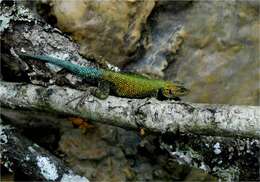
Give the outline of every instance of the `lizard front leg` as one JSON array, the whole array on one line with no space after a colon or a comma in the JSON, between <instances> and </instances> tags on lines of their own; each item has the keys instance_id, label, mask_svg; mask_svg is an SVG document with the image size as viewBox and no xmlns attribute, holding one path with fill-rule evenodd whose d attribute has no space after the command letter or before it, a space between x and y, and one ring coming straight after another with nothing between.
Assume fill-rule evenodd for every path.
<instances>
[{"instance_id":1,"label":"lizard front leg","mask_svg":"<svg viewBox=\"0 0 260 182\"><path fill-rule=\"evenodd\" d=\"M66 105L78 99L79 99L79 102L78 102L76 107L80 107L79 106L84 104L85 99L90 95L92 95L98 98L103 100L107 98L109 96L110 90L110 83L107 81L99 81L98 83L98 87L94 87L92 86L87 88L87 89L84 94L81 95L72 99L66 103Z\"/></svg>"},{"instance_id":2,"label":"lizard front leg","mask_svg":"<svg viewBox=\"0 0 260 182\"><path fill-rule=\"evenodd\" d=\"M98 98L104 100L102 99L106 99L109 96L110 90L111 85L110 84L108 81L103 80L98 82L98 88L91 94Z\"/></svg>"},{"instance_id":3,"label":"lizard front leg","mask_svg":"<svg viewBox=\"0 0 260 182\"><path fill-rule=\"evenodd\" d=\"M87 97L90 95L94 95L94 94L98 88L96 87L90 86L92 87L88 87L86 91L85 90L84 94L80 94L82 95L76 97L72 99L65 103L67 104L64 105L67 105L72 102L78 99L80 99L78 103L77 102L77 106L81 105L85 102L84 101L86 98Z\"/></svg>"}]
</instances>

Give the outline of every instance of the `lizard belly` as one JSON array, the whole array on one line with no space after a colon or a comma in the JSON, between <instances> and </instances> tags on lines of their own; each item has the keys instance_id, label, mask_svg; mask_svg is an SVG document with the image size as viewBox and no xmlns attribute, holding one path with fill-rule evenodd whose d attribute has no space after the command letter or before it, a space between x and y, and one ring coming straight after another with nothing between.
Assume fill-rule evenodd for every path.
<instances>
[{"instance_id":1,"label":"lizard belly","mask_svg":"<svg viewBox=\"0 0 260 182\"><path fill-rule=\"evenodd\" d=\"M115 94L122 97L137 98L143 98L147 97L154 96L156 95L157 91L156 89L151 89L145 88L139 85L134 85L125 84L121 85L118 85L114 91Z\"/></svg>"}]
</instances>

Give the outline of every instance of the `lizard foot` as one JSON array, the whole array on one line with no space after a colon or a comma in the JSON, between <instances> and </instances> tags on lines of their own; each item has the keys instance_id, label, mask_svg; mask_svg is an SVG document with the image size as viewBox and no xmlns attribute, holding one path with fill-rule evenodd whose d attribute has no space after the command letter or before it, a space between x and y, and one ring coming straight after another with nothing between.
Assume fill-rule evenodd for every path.
<instances>
[{"instance_id":1,"label":"lizard foot","mask_svg":"<svg viewBox=\"0 0 260 182\"><path fill-rule=\"evenodd\" d=\"M83 105L86 98L90 95L95 95L93 94L97 92L95 91L99 88L95 87L89 87L85 93L72 99L65 103L65 105L67 105L72 102L78 99L79 99L78 103L76 104L76 108L77 108L82 105Z\"/></svg>"},{"instance_id":2,"label":"lizard foot","mask_svg":"<svg viewBox=\"0 0 260 182\"><path fill-rule=\"evenodd\" d=\"M109 94L108 92L105 92L96 87L89 87L85 93L72 99L68 101L65 105L67 105L72 102L78 99L79 99L78 103L76 104L76 108L78 108L83 105L86 99L89 95L92 95L100 99L102 99L102 100L107 98Z\"/></svg>"}]
</instances>

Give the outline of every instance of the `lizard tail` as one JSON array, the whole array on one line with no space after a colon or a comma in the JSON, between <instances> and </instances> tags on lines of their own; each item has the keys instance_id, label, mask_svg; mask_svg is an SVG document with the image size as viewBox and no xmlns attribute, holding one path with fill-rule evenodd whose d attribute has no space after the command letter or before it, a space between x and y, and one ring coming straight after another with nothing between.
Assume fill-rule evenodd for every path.
<instances>
[{"instance_id":1,"label":"lizard tail","mask_svg":"<svg viewBox=\"0 0 260 182\"><path fill-rule=\"evenodd\" d=\"M84 67L70 62L65 60L63 60L45 55L35 55L21 54L17 54L23 59L33 59L33 60L45 62L50 63L65 69L81 77L98 78L99 78L102 76L102 72L96 68L90 67Z\"/></svg>"}]
</instances>

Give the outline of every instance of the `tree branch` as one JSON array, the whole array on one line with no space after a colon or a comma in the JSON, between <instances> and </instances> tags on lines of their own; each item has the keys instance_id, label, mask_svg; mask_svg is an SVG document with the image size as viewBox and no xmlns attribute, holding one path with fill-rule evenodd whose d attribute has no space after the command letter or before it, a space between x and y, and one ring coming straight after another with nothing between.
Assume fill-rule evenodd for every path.
<instances>
[{"instance_id":1,"label":"tree branch","mask_svg":"<svg viewBox=\"0 0 260 182\"><path fill-rule=\"evenodd\" d=\"M93 96L89 95L82 106L77 107L78 100L71 102L66 105L67 102L83 94L83 92L64 87L52 86L47 88L39 86L5 82L2 81L0 87L0 103L6 107L18 108L64 113L86 118L97 122L101 122L125 128L130 128L134 129L143 128L153 132L172 132L189 133L205 135L227 136L240 137L249 137L260 138L260 114L258 106L239 106L217 105L199 104L170 101L159 101L153 98L147 99L133 99L121 98L110 96L105 100L101 100Z\"/></svg>"},{"instance_id":2,"label":"tree branch","mask_svg":"<svg viewBox=\"0 0 260 182\"><path fill-rule=\"evenodd\" d=\"M1 140L0 144L1 158L1 163L10 170L19 170L36 180L51 181L73 181L88 182L88 178L77 175L70 169L66 166L64 164L61 160L51 154L47 151L36 144L33 143L29 140L22 136L12 127L3 124L0 117L0 132Z\"/></svg>"}]
</instances>

